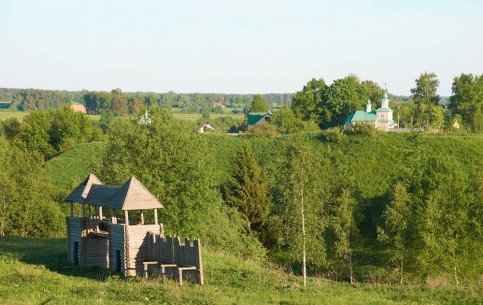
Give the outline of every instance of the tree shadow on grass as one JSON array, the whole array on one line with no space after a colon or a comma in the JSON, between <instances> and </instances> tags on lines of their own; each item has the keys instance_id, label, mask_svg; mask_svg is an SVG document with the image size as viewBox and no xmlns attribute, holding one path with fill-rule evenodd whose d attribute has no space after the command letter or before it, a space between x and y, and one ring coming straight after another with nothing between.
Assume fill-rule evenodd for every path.
<instances>
[{"instance_id":1,"label":"tree shadow on grass","mask_svg":"<svg viewBox=\"0 0 483 305\"><path fill-rule=\"evenodd\" d=\"M68 276L75 276L95 279L103 281L107 279L110 273L107 269L97 268L85 268L73 266L67 262L67 240L64 238L33 238L11 237L0 237L0 258L7 256L28 264L43 266L51 271Z\"/></svg>"}]
</instances>

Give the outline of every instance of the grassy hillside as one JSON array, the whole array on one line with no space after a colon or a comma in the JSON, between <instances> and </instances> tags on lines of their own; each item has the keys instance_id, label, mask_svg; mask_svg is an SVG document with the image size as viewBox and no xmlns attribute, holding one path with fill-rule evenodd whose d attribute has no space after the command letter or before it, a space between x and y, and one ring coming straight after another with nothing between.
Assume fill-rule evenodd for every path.
<instances>
[{"instance_id":1,"label":"grassy hillside","mask_svg":"<svg viewBox=\"0 0 483 305\"><path fill-rule=\"evenodd\" d=\"M483 161L483 135L424 135L388 133L372 137L362 136L350 136L340 143L328 143L323 141L319 133L306 134L312 145L313 150L323 158L329 158L335 162L342 163L350 169L361 193L360 197L367 201L385 195L389 186L400 176L409 165L410 160L408 156L412 154L424 154L428 156L446 156L454 158L465 166L470 173ZM221 135L206 135L214 160L214 172L220 184L224 182L229 172L232 160L243 141L250 141L257 158L269 177L271 173L270 168L280 158L284 143L291 140L292 136L285 136L271 139ZM56 187L64 189L75 185L87 175L94 159L105 143L99 142L81 144L48 162L52 165L52 181Z\"/></svg>"},{"instance_id":2,"label":"grassy hillside","mask_svg":"<svg viewBox=\"0 0 483 305\"><path fill-rule=\"evenodd\" d=\"M51 180L55 188L62 190L77 186L90 172L90 169L97 155L106 144L105 142L92 142L90 143L86 143L80 144L68 151L50 160L49 163L52 169L51 176Z\"/></svg>"},{"instance_id":3,"label":"grassy hillside","mask_svg":"<svg viewBox=\"0 0 483 305\"><path fill-rule=\"evenodd\" d=\"M174 281L163 284L157 279L122 278L117 275L110 275L107 271L98 269L83 270L65 265L66 249L66 239L40 239L0 238L0 300L2 304L91 304L95 303L108 304L144 304L148 303L165 304L477 304L483 301L481 291L462 287L433 288L429 289L416 286L397 286L362 284L352 285L311 278L306 289L300 287L301 279L273 268L269 269L262 265L205 250L203 254L206 282L206 286L196 286L188 284L180 288Z\"/></svg>"}]
</instances>

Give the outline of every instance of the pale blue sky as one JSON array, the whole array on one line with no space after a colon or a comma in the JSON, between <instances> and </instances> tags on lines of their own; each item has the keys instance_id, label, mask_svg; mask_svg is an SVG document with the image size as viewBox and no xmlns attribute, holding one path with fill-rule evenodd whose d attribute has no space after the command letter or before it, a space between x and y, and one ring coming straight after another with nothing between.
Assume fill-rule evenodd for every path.
<instances>
[{"instance_id":1,"label":"pale blue sky","mask_svg":"<svg viewBox=\"0 0 483 305\"><path fill-rule=\"evenodd\" d=\"M16 1L0 0L0 87L82 90L109 90L120 87L124 91L248 93L293 92L300 90L309 79L323 77L328 83L352 73L363 79L373 80L396 94L409 95L419 74L426 71L435 72L440 80L440 95L450 95L453 77L462 73L483 74L483 0L439 1L326 0L214 1L92 1L88 0L76 1Z\"/></svg>"}]
</instances>

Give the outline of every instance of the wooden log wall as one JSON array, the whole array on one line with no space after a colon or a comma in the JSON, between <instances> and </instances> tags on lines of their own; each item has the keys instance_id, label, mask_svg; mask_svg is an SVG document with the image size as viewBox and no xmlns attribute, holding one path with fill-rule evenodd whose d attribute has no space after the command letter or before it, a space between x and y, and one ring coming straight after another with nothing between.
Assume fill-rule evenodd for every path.
<instances>
[{"instance_id":1,"label":"wooden log wall","mask_svg":"<svg viewBox=\"0 0 483 305\"><path fill-rule=\"evenodd\" d=\"M148 240L151 233L158 236L161 234L161 226L158 224L151 224L149 225L134 225L126 226L126 264L127 262L126 274L127 276L142 275L144 268L143 262L149 259L149 251Z\"/></svg>"},{"instance_id":2,"label":"wooden log wall","mask_svg":"<svg viewBox=\"0 0 483 305\"><path fill-rule=\"evenodd\" d=\"M108 236L103 237L92 235L94 236L88 236L84 238L85 251L84 254L84 267L94 267L109 268L109 240Z\"/></svg>"},{"instance_id":3,"label":"wooden log wall","mask_svg":"<svg viewBox=\"0 0 483 305\"><path fill-rule=\"evenodd\" d=\"M116 251L120 251L120 258L121 260L120 265L121 269L120 272L126 276L126 252L125 241L126 237L125 230L125 224L110 224L109 227L109 269L114 272L116 272L116 268L118 265L118 263L116 255Z\"/></svg>"},{"instance_id":4,"label":"wooden log wall","mask_svg":"<svg viewBox=\"0 0 483 305\"><path fill-rule=\"evenodd\" d=\"M83 217L74 217L66 216L67 230L67 259L69 263L76 265L83 265L82 250L84 246L82 237L83 233ZM76 263L74 260L74 244L76 241L78 244L78 259Z\"/></svg>"}]
</instances>

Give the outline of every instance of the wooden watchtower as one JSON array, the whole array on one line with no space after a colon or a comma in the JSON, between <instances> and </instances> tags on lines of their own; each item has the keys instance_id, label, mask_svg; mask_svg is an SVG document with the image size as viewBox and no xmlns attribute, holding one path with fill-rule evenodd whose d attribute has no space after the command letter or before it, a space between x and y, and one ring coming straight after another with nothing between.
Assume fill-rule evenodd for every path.
<instances>
[{"instance_id":1,"label":"wooden watchtower","mask_svg":"<svg viewBox=\"0 0 483 305\"><path fill-rule=\"evenodd\" d=\"M120 272L126 276L139 275L143 274L143 262L148 259L148 241L150 234L164 235L162 224L158 224L157 209L164 207L136 178L132 177L120 187L104 185L95 175L91 174L77 187L72 192L64 201L70 203L70 216L66 216L68 239L68 261L73 264L88 267L101 267L108 268L114 272ZM145 210L153 210L154 222L149 223L144 221ZM74 216L74 203L82 203L82 215ZM124 219L116 217L122 215Z\"/></svg>"}]
</instances>

